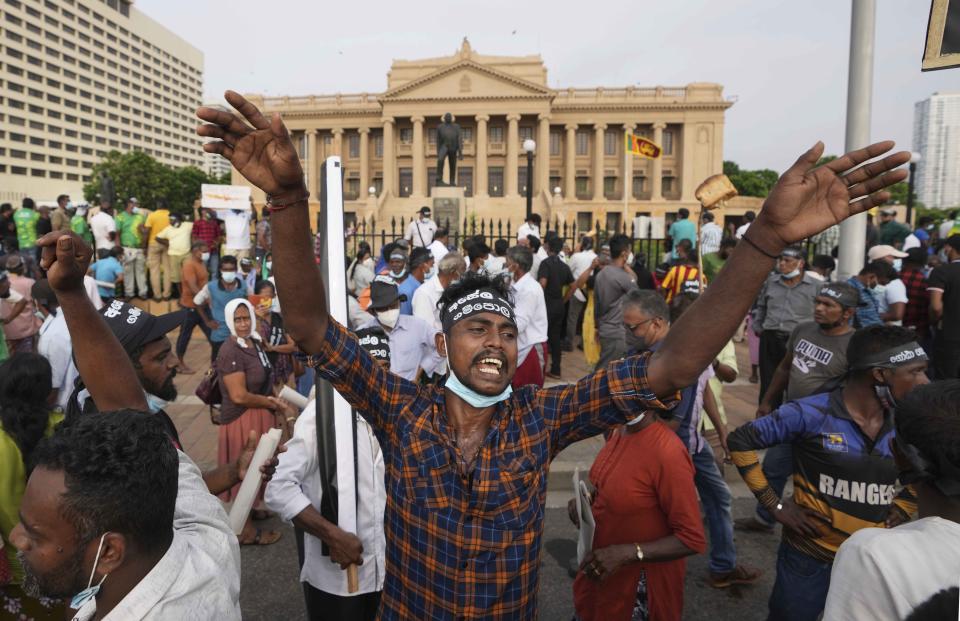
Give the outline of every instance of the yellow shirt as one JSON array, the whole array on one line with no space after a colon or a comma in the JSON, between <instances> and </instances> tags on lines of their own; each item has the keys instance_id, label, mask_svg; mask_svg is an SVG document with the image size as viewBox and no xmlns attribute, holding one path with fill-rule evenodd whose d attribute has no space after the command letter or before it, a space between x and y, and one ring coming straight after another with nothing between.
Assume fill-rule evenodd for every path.
<instances>
[{"instance_id":1,"label":"yellow shirt","mask_svg":"<svg viewBox=\"0 0 960 621\"><path fill-rule=\"evenodd\" d=\"M734 342L731 340L726 344L717 357L720 363L732 368L738 373L738 366ZM714 376L709 379L708 384L715 397L718 409L721 419L725 423L727 422L724 405L722 400L723 384L718 377ZM715 429L704 410L701 418L703 429L708 431Z\"/></svg>"},{"instance_id":2,"label":"yellow shirt","mask_svg":"<svg viewBox=\"0 0 960 621\"><path fill-rule=\"evenodd\" d=\"M149 214L144 225L149 231L148 244L154 244L157 235L169 226L170 222L169 214L169 210L165 209L159 209Z\"/></svg>"},{"instance_id":3,"label":"yellow shirt","mask_svg":"<svg viewBox=\"0 0 960 621\"><path fill-rule=\"evenodd\" d=\"M190 253L191 243L191 235L193 226L193 222L183 222L177 227L169 226L162 230L155 238L166 239L169 243L168 254L172 256L182 256Z\"/></svg>"},{"instance_id":4,"label":"yellow shirt","mask_svg":"<svg viewBox=\"0 0 960 621\"><path fill-rule=\"evenodd\" d=\"M10 542L9 537L12 530L19 521L19 508L27 481L26 470L21 452L13 438L0 426L0 530L4 543L3 549L13 573L14 583L21 584L23 577L23 571L16 559L16 550ZM50 414L45 435L49 436L57 425L64 419L61 411L55 411Z\"/></svg>"}]
</instances>

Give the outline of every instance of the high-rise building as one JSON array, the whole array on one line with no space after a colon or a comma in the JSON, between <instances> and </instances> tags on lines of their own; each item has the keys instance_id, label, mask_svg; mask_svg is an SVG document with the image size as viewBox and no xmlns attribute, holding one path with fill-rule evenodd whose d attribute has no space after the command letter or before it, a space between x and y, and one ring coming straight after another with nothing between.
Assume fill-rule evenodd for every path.
<instances>
[{"instance_id":1,"label":"high-rise building","mask_svg":"<svg viewBox=\"0 0 960 621\"><path fill-rule=\"evenodd\" d=\"M143 151L163 163L175 167L204 165L194 114L202 99L203 53L132 6L132 0L5 0L0 11L0 200L15 200L26 195L42 201L66 192L77 200L93 166L109 151Z\"/></svg>"},{"instance_id":2,"label":"high-rise building","mask_svg":"<svg viewBox=\"0 0 960 621\"><path fill-rule=\"evenodd\" d=\"M228 160L219 154L203 152L203 156L204 164L203 169L208 175L215 176L220 176L228 174L232 171L232 166ZM213 102L205 102L203 106L225 111L229 111L224 105ZM204 139L203 143L215 141L215 139Z\"/></svg>"},{"instance_id":3,"label":"high-rise building","mask_svg":"<svg viewBox=\"0 0 960 621\"><path fill-rule=\"evenodd\" d=\"M927 207L943 209L960 207L960 93L934 93L931 97L915 104L913 147L922 156L916 167L915 190L917 199Z\"/></svg>"}]
</instances>

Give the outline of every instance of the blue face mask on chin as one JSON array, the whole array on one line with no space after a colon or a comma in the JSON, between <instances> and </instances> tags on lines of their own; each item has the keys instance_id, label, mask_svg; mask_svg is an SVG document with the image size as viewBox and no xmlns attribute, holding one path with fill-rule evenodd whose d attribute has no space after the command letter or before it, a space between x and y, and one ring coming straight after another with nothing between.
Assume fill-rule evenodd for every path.
<instances>
[{"instance_id":1,"label":"blue face mask on chin","mask_svg":"<svg viewBox=\"0 0 960 621\"><path fill-rule=\"evenodd\" d=\"M496 395L489 396L480 394L464 385L456 375L450 365L449 372L444 387L450 390L474 408L484 408L492 406L499 402L507 399L512 393L512 387L509 383L502 392ZM449 351L446 346L446 337L444 336L445 349Z\"/></svg>"}]
</instances>

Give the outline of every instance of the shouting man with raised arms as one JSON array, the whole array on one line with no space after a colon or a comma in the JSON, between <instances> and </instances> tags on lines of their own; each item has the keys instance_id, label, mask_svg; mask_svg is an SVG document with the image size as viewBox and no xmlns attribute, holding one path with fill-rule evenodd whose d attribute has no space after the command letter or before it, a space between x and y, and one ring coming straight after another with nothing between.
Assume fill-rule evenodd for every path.
<instances>
[{"instance_id":1,"label":"shouting man with raised arms","mask_svg":"<svg viewBox=\"0 0 960 621\"><path fill-rule=\"evenodd\" d=\"M203 146L206 151L224 155L245 178L268 194L275 236L274 269L288 333L312 358L317 371L368 419L381 441L386 465L386 573L380 619L536 619L536 599L548 469L551 459L568 444L642 417L647 409L672 407L679 389L694 382L735 332L777 257L785 247L885 201L889 195L881 189L906 178L906 170L892 170L908 161L909 153L898 153L843 174L892 148L892 142L874 144L814 169L824 147L818 142L787 171L769 195L765 207L710 288L676 325L659 351L618 360L573 384L545 389L527 386L511 392L510 383L517 366L517 327L506 289L499 281L476 275L446 289L440 303L443 332L437 336L439 352L448 356L450 371L444 386L421 386L390 374L359 346L355 337L328 316L322 279L314 261L303 172L288 132L277 113L270 119L232 90L225 98L241 114L201 107L199 135L219 139ZM638 551L637 562L658 561L658 550ZM598 568L584 568L598 578Z\"/></svg>"}]
</instances>

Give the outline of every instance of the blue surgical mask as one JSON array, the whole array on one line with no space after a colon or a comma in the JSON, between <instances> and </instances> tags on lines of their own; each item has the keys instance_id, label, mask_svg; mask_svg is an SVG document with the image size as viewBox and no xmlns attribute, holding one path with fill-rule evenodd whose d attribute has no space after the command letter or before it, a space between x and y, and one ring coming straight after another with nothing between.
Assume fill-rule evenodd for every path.
<instances>
[{"instance_id":1,"label":"blue surgical mask","mask_svg":"<svg viewBox=\"0 0 960 621\"><path fill-rule=\"evenodd\" d=\"M104 575L99 583L95 586L91 586L102 551L106 532L101 537L95 559L88 582L88 587L73 597L70 603L70 608L74 610L79 610L84 604L97 595L108 574Z\"/></svg>"},{"instance_id":2,"label":"blue surgical mask","mask_svg":"<svg viewBox=\"0 0 960 621\"><path fill-rule=\"evenodd\" d=\"M145 392L145 396L147 403L149 412L153 413L157 413L163 410L169 403L169 401L161 399L155 395Z\"/></svg>"},{"instance_id":3,"label":"blue surgical mask","mask_svg":"<svg viewBox=\"0 0 960 621\"><path fill-rule=\"evenodd\" d=\"M429 271L424 274L424 280L428 280L432 278L436 275L437 272L436 267L432 267Z\"/></svg>"},{"instance_id":4,"label":"blue surgical mask","mask_svg":"<svg viewBox=\"0 0 960 621\"><path fill-rule=\"evenodd\" d=\"M507 399L512 393L512 387L509 383L501 393L492 396L482 395L464 385L456 375L451 365L444 387L450 390L470 405L476 408L484 408L492 406ZM444 335L445 349L446 349L446 341Z\"/></svg>"}]
</instances>

